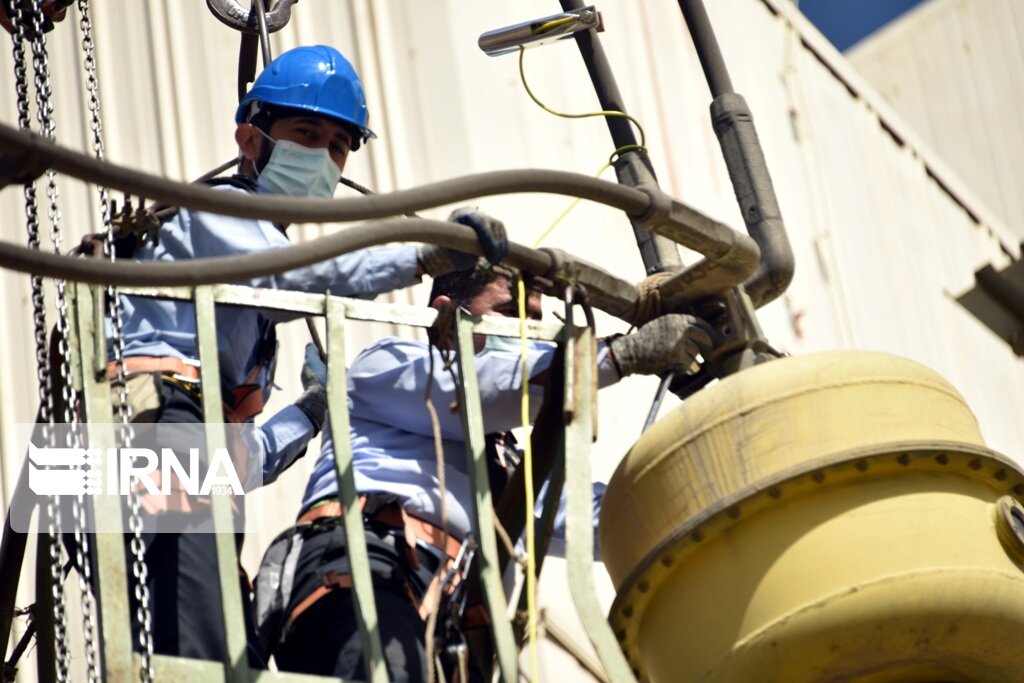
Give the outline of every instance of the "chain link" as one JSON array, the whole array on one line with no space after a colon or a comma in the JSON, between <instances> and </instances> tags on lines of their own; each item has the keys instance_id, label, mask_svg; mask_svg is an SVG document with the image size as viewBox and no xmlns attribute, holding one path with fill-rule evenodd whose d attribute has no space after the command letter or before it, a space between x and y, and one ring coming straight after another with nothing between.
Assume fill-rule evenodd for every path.
<instances>
[{"instance_id":1,"label":"chain link","mask_svg":"<svg viewBox=\"0 0 1024 683\"><path fill-rule=\"evenodd\" d=\"M69 657L65 595L63 588L65 579L61 554L62 545L61 522L59 514L60 502L57 496L49 496L46 505L48 542L51 572L55 639L55 668L56 680L62 683L68 680ZM41 277L33 275L30 279L39 400L39 419L45 444L52 447L54 440L53 428L54 416L52 382L47 345L47 333L44 285ZM14 3L14 18L15 34L13 43L14 67L19 127L31 129L30 102L28 90L25 44L27 40L26 18L23 3ZM24 184L28 246L33 249L40 249L38 206L35 182Z\"/></svg>"},{"instance_id":2,"label":"chain link","mask_svg":"<svg viewBox=\"0 0 1024 683\"><path fill-rule=\"evenodd\" d=\"M93 589L84 495L77 495L72 502L74 525L75 551L83 624L83 632L88 682L98 683L101 675L96 640L95 602ZM79 399L73 385L70 363L68 308L65 281L55 279L57 312L56 325L61 375L61 390L64 407L63 416L66 427L65 442L67 447L74 448L83 444L76 408ZM43 28L42 1L34 0L31 10L32 30L32 56L37 113L42 135L51 140L55 138L55 126L47 48ZM48 168L46 189L51 240L55 252L59 254L62 241L61 220L56 173ZM67 658L67 641L66 610L62 610L64 623L57 627L58 649L63 649ZM59 538L51 549L51 572L56 580L62 580L64 575L55 573L53 565L60 562ZM55 595L55 604L64 601L62 582L59 596ZM59 530L59 521L53 523L53 530ZM66 661L63 674L67 676Z\"/></svg>"},{"instance_id":3,"label":"chain link","mask_svg":"<svg viewBox=\"0 0 1024 683\"><path fill-rule=\"evenodd\" d=\"M145 558L145 545L142 534L141 502L133 487L129 494L129 529L131 533L130 548L132 559L133 590L137 605L135 617L140 626L138 643L141 649L142 659L139 675L141 683L151 683L154 677L153 660L152 618L149 604L148 569ZM113 385L117 393L117 410L120 423L120 440L122 447L131 447L134 437L134 430L131 423L132 416L124 370L124 341L122 308L120 298L115 287L109 286L107 292L108 314L112 324L112 346L115 370ZM104 153L95 52L88 0L78 0L84 57L91 123L93 151L98 159L104 159ZM105 257L111 261L115 260L113 223L111 217L108 188L101 186L99 190L99 201L104 230L103 248Z\"/></svg>"}]
</instances>

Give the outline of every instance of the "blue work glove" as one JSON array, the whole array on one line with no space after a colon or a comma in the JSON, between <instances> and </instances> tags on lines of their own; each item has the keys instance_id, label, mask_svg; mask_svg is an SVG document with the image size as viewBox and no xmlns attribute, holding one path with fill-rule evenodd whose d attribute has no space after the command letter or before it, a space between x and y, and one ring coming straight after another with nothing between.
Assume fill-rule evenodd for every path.
<instances>
[{"instance_id":1,"label":"blue work glove","mask_svg":"<svg viewBox=\"0 0 1024 683\"><path fill-rule=\"evenodd\" d=\"M507 255L509 248L507 233L501 221L475 209L467 207L455 210L449 217L449 221L473 228L486 258L491 264L497 264ZM436 245L424 245L418 252L419 260L427 274L436 277L452 271L468 270L476 267L478 256Z\"/></svg>"},{"instance_id":2,"label":"blue work glove","mask_svg":"<svg viewBox=\"0 0 1024 683\"><path fill-rule=\"evenodd\" d=\"M327 378L327 367L320 355L319 351L313 343L307 343L305 350L305 361L300 374L300 380L304 389L310 390L311 386L318 385L322 388L326 388Z\"/></svg>"},{"instance_id":3,"label":"blue work glove","mask_svg":"<svg viewBox=\"0 0 1024 683\"><path fill-rule=\"evenodd\" d=\"M304 412L313 424L316 433L322 429L327 414L327 396L326 392L327 368L315 345L311 343L306 346L304 364L300 374L300 380L305 391L293 404Z\"/></svg>"}]
</instances>

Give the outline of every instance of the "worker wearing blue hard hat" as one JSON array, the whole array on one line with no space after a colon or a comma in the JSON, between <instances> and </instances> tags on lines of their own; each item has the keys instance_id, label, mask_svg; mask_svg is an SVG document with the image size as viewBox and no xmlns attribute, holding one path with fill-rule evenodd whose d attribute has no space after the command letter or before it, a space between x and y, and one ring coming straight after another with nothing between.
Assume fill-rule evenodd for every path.
<instances>
[{"instance_id":1,"label":"worker wearing blue hard hat","mask_svg":"<svg viewBox=\"0 0 1024 683\"><path fill-rule=\"evenodd\" d=\"M362 84L351 64L336 49L319 45L296 48L279 56L263 71L237 108L235 119L239 125L235 135L240 151L243 174L254 178L265 190L290 195L332 196L348 155L375 135L368 127L368 113Z\"/></svg>"},{"instance_id":2,"label":"worker wearing blue hard hat","mask_svg":"<svg viewBox=\"0 0 1024 683\"><path fill-rule=\"evenodd\" d=\"M235 115L240 167L235 175L206 182L218 191L332 198L349 153L372 138L362 84L351 64L337 50L326 46L305 46L286 51L268 65L241 101ZM193 532L209 514L209 499L180 493L184 487L172 485L173 497L143 491L140 497L148 528L157 527L145 549L154 652L222 662L227 657L222 611L215 607L221 600L214 536ZM275 323L289 319L289 314L251 307L217 305L216 318L218 353L225 421L249 428L246 469L237 473L249 488L271 482L305 453L306 445L324 426L327 394L321 382L304 383L304 391L295 401L257 427L254 421L270 396L277 353ZM199 424L220 421L220 416L204 416L194 303L125 295L122 299L124 369L132 414L138 422ZM355 251L272 276L246 280L244 285L365 298L418 283L423 274L434 276L476 264L476 257L435 245L396 245ZM196 258L234 256L287 246L286 226L266 220L239 218L182 208L161 223L154 240L133 241L119 252L119 258L165 262ZM471 210L452 219L475 229L487 258L496 263L507 253L508 243L501 222ZM109 374L117 375L112 341ZM136 595L131 596L133 609L140 609Z\"/></svg>"}]
</instances>

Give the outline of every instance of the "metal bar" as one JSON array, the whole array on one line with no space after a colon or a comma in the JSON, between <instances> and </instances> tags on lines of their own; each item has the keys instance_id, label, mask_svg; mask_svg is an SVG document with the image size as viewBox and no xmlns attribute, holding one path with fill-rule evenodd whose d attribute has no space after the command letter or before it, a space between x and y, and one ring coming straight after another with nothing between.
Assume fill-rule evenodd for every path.
<instances>
[{"instance_id":1,"label":"metal bar","mask_svg":"<svg viewBox=\"0 0 1024 683\"><path fill-rule=\"evenodd\" d=\"M565 473L564 444L560 444L548 480L548 487L540 519L535 520L535 536L537 540L535 546L535 576L539 579L551 540L555 519L564 487ZM520 594L516 610L517 616L527 611L528 591L523 590ZM526 624L517 619L517 625L515 629L516 639L521 642L525 631Z\"/></svg>"},{"instance_id":2,"label":"metal bar","mask_svg":"<svg viewBox=\"0 0 1024 683\"><path fill-rule=\"evenodd\" d=\"M259 37L250 33L242 32L240 39L237 75L237 93L239 102L244 98L248 90L249 83L254 81L256 76L256 70L257 54L259 46Z\"/></svg>"},{"instance_id":3,"label":"metal bar","mask_svg":"<svg viewBox=\"0 0 1024 683\"><path fill-rule=\"evenodd\" d=\"M713 98L721 95L734 93L733 87L712 27L702 0L679 0L678 3L690 33Z\"/></svg>"},{"instance_id":4,"label":"metal bar","mask_svg":"<svg viewBox=\"0 0 1024 683\"><path fill-rule=\"evenodd\" d=\"M643 427L642 432L647 431L655 422L668 389L674 377L674 373L668 372L662 376L657 390Z\"/></svg>"},{"instance_id":5,"label":"metal bar","mask_svg":"<svg viewBox=\"0 0 1024 683\"><path fill-rule=\"evenodd\" d=\"M606 55L595 30L579 31L574 36L589 74L602 109L627 112ZM616 148L638 144L637 140L630 122L620 117L606 117L606 123ZM560 0L560 4L564 11L577 11L584 8L585 4L580 0Z\"/></svg>"},{"instance_id":6,"label":"metal bar","mask_svg":"<svg viewBox=\"0 0 1024 683\"><path fill-rule=\"evenodd\" d=\"M244 607L238 573L239 560L237 555L235 526L231 506L231 497L227 494L215 493L210 495L217 556L217 568L221 589L221 609L224 621L226 649L225 680L237 683L248 683L249 669L243 611ZM197 287L195 291L195 304L204 418L207 456L210 460L218 449L226 448L226 436L223 430L214 428L216 424L224 422L218 354L214 294L211 287Z\"/></svg>"},{"instance_id":7,"label":"metal bar","mask_svg":"<svg viewBox=\"0 0 1024 683\"><path fill-rule=\"evenodd\" d=\"M253 0L252 7L252 11L256 14L262 61L264 68L272 61L272 57L268 33L266 11L264 0Z\"/></svg>"},{"instance_id":8,"label":"metal bar","mask_svg":"<svg viewBox=\"0 0 1024 683\"><path fill-rule=\"evenodd\" d=\"M594 655L578 642L568 630L554 617L554 613L545 608L540 610L540 619L544 637L549 639L569 654L596 679L602 683L610 683L608 678L601 666L600 662L595 659Z\"/></svg>"},{"instance_id":9,"label":"metal bar","mask_svg":"<svg viewBox=\"0 0 1024 683\"><path fill-rule=\"evenodd\" d=\"M0 595L0 641L4 648L4 662L7 658L7 647L12 629L18 588L26 550L28 534L14 531L11 520L11 512L16 506L12 500L5 520L2 538L0 542L0 586L3 586L3 591ZM26 458L22 466L17 483L14 489L14 497L28 490L28 459ZM37 507L33 502L32 508Z\"/></svg>"},{"instance_id":10,"label":"metal bar","mask_svg":"<svg viewBox=\"0 0 1024 683\"><path fill-rule=\"evenodd\" d=\"M49 552L51 539L41 528L37 538L35 580L36 599L33 609L33 620L37 627L36 645L37 674L39 683L53 683L56 679L55 664L56 660L53 589Z\"/></svg>"},{"instance_id":11,"label":"metal bar","mask_svg":"<svg viewBox=\"0 0 1024 683\"><path fill-rule=\"evenodd\" d=\"M328 375L328 399L330 426L333 436L335 468L339 494L344 507L343 516L357 618L363 643L365 667L374 683L387 683L387 672L380 638L379 621L375 602L361 508L354 478L348 412L344 341L345 304L342 300L328 296L325 305L327 313Z\"/></svg>"},{"instance_id":12,"label":"metal bar","mask_svg":"<svg viewBox=\"0 0 1024 683\"><path fill-rule=\"evenodd\" d=\"M494 526L494 516L486 458L486 448L479 388L475 371L474 320L456 311L459 404L464 429L467 465L474 492L472 504L475 527L480 543L479 561L481 581L491 625L501 678L505 682L518 682L518 652L511 625L506 617L507 605L502 584Z\"/></svg>"},{"instance_id":13,"label":"metal bar","mask_svg":"<svg viewBox=\"0 0 1024 683\"><path fill-rule=\"evenodd\" d=\"M636 680L600 607L592 572L594 559L592 486L589 458L593 431L592 390L595 367L593 352L594 334L590 327L576 327L569 330L575 340L574 351L566 354L566 374L572 373L576 377L571 419L566 423L565 440L567 504L567 560L570 589L580 619L611 681L620 682L632 682Z\"/></svg>"},{"instance_id":14,"label":"metal bar","mask_svg":"<svg viewBox=\"0 0 1024 683\"><path fill-rule=\"evenodd\" d=\"M223 664L216 662L154 654L153 661L156 681L187 681L191 683L219 683L224 680ZM315 675L252 669L248 680L252 683L346 683L339 678ZM136 654L134 663L137 671L142 664L140 655Z\"/></svg>"},{"instance_id":15,"label":"metal bar","mask_svg":"<svg viewBox=\"0 0 1024 683\"><path fill-rule=\"evenodd\" d=\"M303 315L325 315L324 295L284 290L265 289L234 285L214 285L213 289L215 303L249 306L292 312ZM344 303L346 319L351 320L390 323L425 328L431 327L437 318L436 309L404 304L375 302L341 297L331 297ZM480 316L473 329L476 333L519 338L519 321L500 316ZM118 290L121 295L142 296L190 301L193 297L191 287L125 287ZM558 339L562 329L561 323L529 320L527 324L526 338L551 341Z\"/></svg>"},{"instance_id":16,"label":"metal bar","mask_svg":"<svg viewBox=\"0 0 1024 683\"><path fill-rule=\"evenodd\" d=\"M133 671L131 622L122 517L121 497L113 495L85 496L85 506L93 508L96 527L112 533L89 534L95 564L94 587L99 614L101 669L109 680L132 680L137 670ZM84 405L83 423L88 423L89 448L107 448L116 446L110 388L105 372L107 355L103 311L105 288L78 283L73 285L73 295L69 301L70 315L75 322L73 338L69 340L69 348L76 349L79 357L81 395ZM97 367L102 367L102 374L95 371Z\"/></svg>"},{"instance_id":17,"label":"metal bar","mask_svg":"<svg viewBox=\"0 0 1024 683\"><path fill-rule=\"evenodd\" d=\"M624 101L619 90L611 66L595 29L575 33L574 37L590 77L602 110L627 112ZM634 234L647 274L679 270L682 265L676 246L665 237L651 234L631 220ZM658 185L653 166L645 150L634 150L621 155L614 165L619 182L630 187L645 181ZM628 120L621 117L604 117L615 148L633 147L638 144L632 125ZM580 10L585 6L582 0L559 0L564 11ZM642 166L642 170L634 168L637 163Z\"/></svg>"}]
</instances>

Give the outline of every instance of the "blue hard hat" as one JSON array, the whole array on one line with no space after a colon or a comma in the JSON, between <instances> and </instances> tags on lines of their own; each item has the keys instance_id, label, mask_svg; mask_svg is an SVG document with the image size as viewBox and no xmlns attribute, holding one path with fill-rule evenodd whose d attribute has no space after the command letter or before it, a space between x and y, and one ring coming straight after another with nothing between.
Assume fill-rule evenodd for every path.
<instances>
[{"instance_id":1,"label":"blue hard hat","mask_svg":"<svg viewBox=\"0 0 1024 683\"><path fill-rule=\"evenodd\" d=\"M263 70L238 106L235 119L238 124L248 121L264 104L305 111L337 120L355 127L362 140L354 140L353 149L357 148L358 144L376 136L367 126L368 116L365 97L360 78L348 60L337 50L329 46L318 45L293 48L277 57Z\"/></svg>"}]
</instances>

